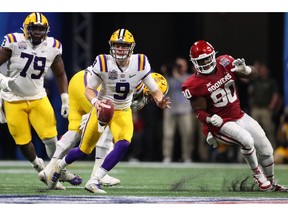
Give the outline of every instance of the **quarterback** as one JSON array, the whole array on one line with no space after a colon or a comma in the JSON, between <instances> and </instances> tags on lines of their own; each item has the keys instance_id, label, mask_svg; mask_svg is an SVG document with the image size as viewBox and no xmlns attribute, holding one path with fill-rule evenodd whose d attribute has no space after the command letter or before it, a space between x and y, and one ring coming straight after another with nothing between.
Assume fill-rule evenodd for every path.
<instances>
[{"instance_id":1,"label":"quarterback","mask_svg":"<svg viewBox=\"0 0 288 216\"><path fill-rule=\"evenodd\" d=\"M68 126L68 130L61 138L57 143L55 152L52 158L47 166L39 173L39 177L43 176L43 175L47 177L49 173L54 166L58 159L62 159L66 155L68 151L72 148L80 141L81 133L82 128L86 122L88 117L88 113L91 111L92 107L91 103L87 99L84 93L87 83L88 78L92 75L91 68L90 66L84 70L77 72L71 79L68 86L69 101L69 105L70 109L68 118L69 122ZM95 163L93 171L92 176L96 173L94 171L102 164L104 158L112 146L112 138L109 132L109 127L107 127L103 133L101 137L96 146L95 157ZM107 174L99 183L105 185L110 186L115 185L120 183L120 180L112 177ZM79 179L79 184L83 181Z\"/></svg>"},{"instance_id":2,"label":"quarterback","mask_svg":"<svg viewBox=\"0 0 288 216\"><path fill-rule=\"evenodd\" d=\"M77 72L71 79L68 85L69 103L70 109L68 119L69 121L68 130L57 143L55 152L51 160L44 170L40 172L39 176L44 175L46 176L51 171L47 169L53 167L58 159L62 159L67 153L72 148L80 141L81 133L84 128L89 116L89 113L92 108L92 104L88 100L84 94L87 83L87 81L92 74L92 67L89 67L84 70ZM98 169L102 164L106 156L114 147L113 139L109 127L107 125L96 145L95 154L95 161L91 178L95 176ZM148 102L149 92L142 80L137 86L134 93L131 108L133 112L142 109ZM153 72L151 74L156 83L163 93L166 94L168 90L168 84L166 79L160 74ZM120 180L106 174L99 182L100 185L111 186L119 184ZM90 181L88 181L85 187L89 188ZM98 94L100 87L98 87L96 93Z\"/></svg>"},{"instance_id":3,"label":"quarterback","mask_svg":"<svg viewBox=\"0 0 288 216\"><path fill-rule=\"evenodd\" d=\"M44 168L44 163L42 159L37 157L34 147L32 143L31 127L33 127L45 145L47 155L51 158L55 150L57 140L56 121L53 109L47 96L44 86L44 77L50 67L55 75L62 102L61 113L63 117L67 118L69 111L67 88L68 83L63 61L61 56L62 52L62 45L57 39L47 36L50 28L48 21L44 15L40 13L31 13L25 19L23 25L23 33L10 33L5 36L0 49L0 65L7 61L7 76L0 74L0 81L1 95L4 101L4 107L5 115L10 132L25 158L30 162L38 173ZM65 181L75 177L73 174L66 172L62 177ZM56 189L65 189L59 182ZM42 177L41 180L47 183Z\"/></svg>"},{"instance_id":4,"label":"quarterback","mask_svg":"<svg viewBox=\"0 0 288 216\"><path fill-rule=\"evenodd\" d=\"M274 176L274 166L273 149L263 130L260 125L240 108L240 102L238 96L237 82L239 77L243 78L252 79L257 78L258 74L257 70L251 66L246 66L244 59L235 59L229 55L222 55L216 58L216 54L212 45L205 41L201 40L194 43L190 50L190 58L197 72L188 78L182 86L182 91L184 95L190 102L196 116L203 123L203 131L207 138L208 143L216 147L218 142L228 144L237 144L240 148L240 152L252 171L252 176L262 191L275 191L288 192L287 188L276 183Z\"/></svg>"},{"instance_id":5,"label":"quarterback","mask_svg":"<svg viewBox=\"0 0 288 216\"><path fill-rule=\"evenodd\" d=\"M163 93L158 87L150 73L151 68L147 57L143 54L133 54L133 50L135 46L135 41L133 35L126 29L119 29L112 34L109 41L110 49L110 55L98 55L93 63L92 70L93 74L89 79L85 90L85 94L87 98L91 103L93 107L91 111L87 122L84 127L81 141L79 147L71 149L62 160L57 161L53 171L48 175L48 187L54 188L62 174L65 167L77 160L91 153L100 137L101 134L98 130L98 121L96 111L104 107L103 100L108 99L112 100L114 105L115 111L112 120L108 123L115 145L114 149L107 155L101 167L97 170L94 178L90 180L89 188L85 187L86 190L95 193L107 193L100 187L99 182L121 159L125 153L131 141L133 130L132 111L130 107L132 103L133 94L141 80L149 90L158 107L162 109L169 108L170 103L169 98L164 97ZM97 96L95 91L100 85L100 90Z\"/></svg>"}]
</instances>

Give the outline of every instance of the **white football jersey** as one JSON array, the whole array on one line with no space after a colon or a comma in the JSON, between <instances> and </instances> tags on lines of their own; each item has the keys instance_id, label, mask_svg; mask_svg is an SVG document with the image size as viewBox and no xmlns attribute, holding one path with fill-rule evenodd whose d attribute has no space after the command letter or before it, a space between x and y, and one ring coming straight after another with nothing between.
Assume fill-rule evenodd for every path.
<instances>
[{"instance_id":1,"label":"white football jersey","mask_svg":"<svg viewBox=\"0 0 288 216\"><path fill-rule=\"evenodd\" d=\"M145 77L148 76L151 69L150 64L147 57L143 54L134 54L131 55L128 67L122 71L118 66L114 58L110 55L98 55L95 60L93 64L93 76L89 79L96 79L96 76L101 79L102 83L98 95L98 99L109 99L113 101L114 107L116 109L125 109L130 107L132 102L133 97L133 93L143 88L143 81L145 85Z\"/></svg>"},{"instance_id":2,"label":"white football jersey","mask_svg":"<svg viewBox=\"0 0 288 216\"><path fill-rule=\"evenodd\" d=\"M7 101L32 100L41 98L46 96L46 91L44 87L44 77L54 60L57 55L62 54L62 46L60 42L52 37L47 37L42 43L37 46L33 46L31 42L24 37L23 33L12 33L6 35L2 43L2 47L8 48L12 50L12 54L10 59L8 60L7 69L7 76L9 77L16 78L14 82L10 84L11 92L6 92L2 91L2 95L3 99Z\"/></svg>"}]
</instances>

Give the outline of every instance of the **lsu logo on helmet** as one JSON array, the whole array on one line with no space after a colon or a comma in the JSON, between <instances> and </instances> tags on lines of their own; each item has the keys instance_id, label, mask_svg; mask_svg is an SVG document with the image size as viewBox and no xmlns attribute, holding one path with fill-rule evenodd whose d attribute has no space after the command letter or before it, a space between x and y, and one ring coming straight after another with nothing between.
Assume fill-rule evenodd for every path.
<instances>
[{"instance_id":1,"label":"lsu logo on helmet","mask_svg":"<svg viewBox=\"0 0 288 216\"><path fill-rule=\"evenodd\" d=\"M24 37L32 42L32 44L37 45L39 44L46 39L48 33L50 29L49 24L47 18L41 13L37 13L36 12L29 14L25 19L23 24L23 28L22 29L24 33Z\"/></svg>"},{"instance_id":2,"label":"lsu logo on helmet","mask_svg":"<svg viewBox=\"0 0 288 216\"><path fill-rule=\"evenodd\" d=\"M114 32L111 36L109 41L110 49L110 53L112 57L118 60L124 60L131 56L133 52L135 45L136 44L133 36L131 32L126 29L118 29L118 30ZM124 52L124 54L122 55L117 54L117 48L118 50L120 45L123 48L121 48Z\"/></svg>"},{"instance_id":3,"label":"lsu logo on helmet","mask_svg":"<svg viewBox=\"0 0 288 216\"><path fill-rule=\"evenodd\" d=\"M166 95L169 89L169 87L168 83L166 79L163 75L162 75L158 73L155 72L151 73L152 77L155 81L158 86L158 87L162 92L165 96ZM148 96L150 93L149 89L145 86L144 86L143 90L143 94L146 96Z\"/></svg>"}]
</instances>

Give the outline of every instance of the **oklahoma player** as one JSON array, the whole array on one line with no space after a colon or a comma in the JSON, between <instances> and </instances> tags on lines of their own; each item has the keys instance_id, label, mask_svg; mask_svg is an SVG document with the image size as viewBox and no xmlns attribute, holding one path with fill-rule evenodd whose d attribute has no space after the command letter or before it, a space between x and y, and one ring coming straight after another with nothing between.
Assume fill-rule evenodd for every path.
<instances>
[{"instance_id":1,"label":"oklahoma player","mask_svg":"<svg viewBox=\"0 0 288 216\"><path fill-rule=\"evenodd\" d=\"M260 125L240 108L240 102L238 97L237 82L238 78L244 78L253 79L257 78L258 74L257 70L251 66L246 66L244 59L235 59L228 55L223 55L216 58L214 47L203 39L194 43L190 50L190 57L197 73L190 76L182 86L182 91L184 95L190 102L196 116L203 123L203 131L207 138L207 142L215 147L218 142L229 144L235 144L239 145L241 154L251 168L253 177L262 191L279 191L288 192L288 189L283 186L276 183L274 176L274 166L273 149L263 130Z\"/></svg>"}]
</instances>

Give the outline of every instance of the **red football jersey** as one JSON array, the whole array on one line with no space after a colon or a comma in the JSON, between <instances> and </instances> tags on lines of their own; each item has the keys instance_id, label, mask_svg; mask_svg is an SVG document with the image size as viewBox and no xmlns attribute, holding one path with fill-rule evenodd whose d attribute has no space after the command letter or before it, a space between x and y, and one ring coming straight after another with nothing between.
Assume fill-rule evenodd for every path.
<instances>
[{"instance_id":1,"label":"red football jersey","mask_svg":"<svg viewBox=\"0 0 288 216\"><path fill-rule=\"evenodd\" d=\"M228 121L240 119L244 114L240 106L240 102L238 97L237 78L235 74L230 70L233 68L232 63L234 60L232 56L226 55L221 55L216 60L217 73L206 75L200 73L196 73L190 76L185 82L182 86L182 91L187 99L191 99L197 97L202 97L206 98L207 102L207 112L211 115L216 114L222 117L224 123ZM203 129L206 136L208 132L208 130L213 133L218 132L220 128L215 127L211 124L204 124Z\"/></svg>"}]
</instances>

